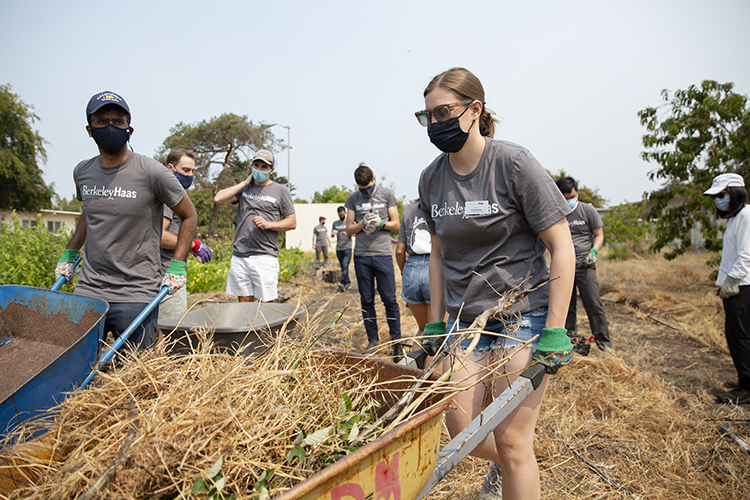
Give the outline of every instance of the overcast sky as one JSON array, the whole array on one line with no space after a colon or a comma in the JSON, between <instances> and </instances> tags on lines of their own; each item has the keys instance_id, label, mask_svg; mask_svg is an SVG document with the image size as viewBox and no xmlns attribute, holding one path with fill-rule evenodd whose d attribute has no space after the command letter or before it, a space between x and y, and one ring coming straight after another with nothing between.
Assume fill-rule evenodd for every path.
<instances>
[{"instance_id":1,"label":"overcast sky","mask_svg":"<svg viewBox=\"0 0 750 500\"><path fill-rule=\"evenodd\" d=\"M304 200L332 185L354 186L353 171L362 160L372 167L377 178L394 185L397 197L416 198L419 173L439 153L412 114L425 106L421 92L435 74L458 65L473 71L484 83L487 105L501 121L496 137L526 146L551 172L565 171L615 204L641 199L643 192L659 188L646 177L656 166L640 160L642 128L636 112L660 104L661 89L682 89L706 79L735 83L735 92L750 94L750 4L747 0L455 1L223 1L131 1L123 2L4 0L0 5L0 83L7 84L39 115L35 127L48 142L45 178L63 198L74 196L72 169L81 160L99 154L85 130L85 106L92 95L105 89L120 93L131 107L134 132L131 142L134 151L152 156L177 122L193 123L229 112L246 116L254 122L272 121L291 126L291 180ZM288 165L287 150L278 153L277 170L286 176ZM271 131L286 141L287 129L276 126Z\"/></svg>"}]
</instances>

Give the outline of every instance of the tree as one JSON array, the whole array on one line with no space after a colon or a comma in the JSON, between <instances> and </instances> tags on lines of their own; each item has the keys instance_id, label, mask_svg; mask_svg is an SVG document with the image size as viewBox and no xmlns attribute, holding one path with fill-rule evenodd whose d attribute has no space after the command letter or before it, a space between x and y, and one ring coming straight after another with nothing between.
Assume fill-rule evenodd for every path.
<instances>
[{"instance_id":1,"label":"tree","mask_svg":"<svg viewBox=\"0 0 750 500\"><path fill-rule=\"evenodd\" d=\"M344 204L349 196L353 191L352 189L348 189L342 185L339 187L334 185L327 188L320 192L315 192L312 198L312 203L339 203Z\"/></svg>"},{"instance_id":2,"label":"tree","mask_svg":"<svg viewBox=\"0 0 750 500\"><path fill-rule=\"evenodd\" d=\"M699 226L708 250L717 251L722 247L718 230L711 217L715 211L711 199L701 194L711 185L713 177L721 173L733 172L750 179L750 113L746 96L735 93L733 83L720 84L715 81L705 80L698 86L693 85L686 89L673 92L664 89L661 94L664 103L657 107L648 107L638 113L642 124L648 131L641 140L646 150L641 154L644 160L658 164L657 168L648 173L649 180L665 180L664 188L647 194L647 200L652 204L646 215L649 219L657 219L655 241L651 247L652 252L668 247L665 257L671 259L685 252L691 245L691 232Z\"/></svg>"},{"instance_id":3,"label":"tree","mask_svg":"<svg viewBox=\"0 0 750 500\"><path fill-rule=\"evenodd\" d=\"M219 190L235 183L247 176L247 160L259 149L272 149L277 144L267 127L253 124L247 117L229 113L193 124L179 123L170 130L170 136L166 138L157 152L157 159L164 162L169 151L176 148L192 149L196 154L196 166L195 182L197 190L207 189L212 193L210 197L212 206L208 227L208 235L216 234L219 217L219 206L212 202L213 195ZM237 154L243 155L245 160L238 158Z\"/></svg>"},{"instance_id":4,"label":"tree","mask_svg":"<svg viewBox=\"0 0 750 500\"><path fill-rule=\"evenodd\" d=\"M53 185L47 186L42 177L42 172L38 164L39 160L46 162L45 141L33 128L32 123L39 118L32 112L32 107L24 103L18 95L12 92L10 85L0 85L0 208L34 211L50 207L54 189Z\"/></svg>"},{"instance_id":5,"label":"tree","mask_svg":"<svg viewBox=\"0 0 750 500\"><path fill-rule=\"evenodd\" d=\"M609 202L599 193L598 189L585 186L579 179L575 178L578 185L578 199L583 202L592 204L595 208L602 208ZM556 181L563 177L571 176L563 170L560 170L558 174L548 172L555 182Z\"/></svg>"}]
</instances>

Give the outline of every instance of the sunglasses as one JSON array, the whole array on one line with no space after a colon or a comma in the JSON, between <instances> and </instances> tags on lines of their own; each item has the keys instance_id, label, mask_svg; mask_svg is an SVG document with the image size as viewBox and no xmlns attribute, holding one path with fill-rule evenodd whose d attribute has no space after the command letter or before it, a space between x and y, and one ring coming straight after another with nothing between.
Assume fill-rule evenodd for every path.
<instances>
[{"instance_id":1,"label":"sunglasses","mask_svg":"<svg viewBox=\"0 0 750 500\"><path fill-rule=\"evenodd\" d=\"M470 105L474 100L465 100L457 102L438 106L431 111L429 110L424 110L415 112L415 116L420 124L425 127L429 126L432 117L434 117L436 121L442 123L448 121L451 117L451 109L460 105Z\"/></svg>"}]
</instances>

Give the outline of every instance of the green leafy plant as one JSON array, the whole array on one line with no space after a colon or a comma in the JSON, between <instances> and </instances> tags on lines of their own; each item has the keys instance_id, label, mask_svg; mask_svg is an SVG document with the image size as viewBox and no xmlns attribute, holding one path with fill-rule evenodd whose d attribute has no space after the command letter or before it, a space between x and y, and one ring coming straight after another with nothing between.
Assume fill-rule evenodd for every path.
<instances>
[{"instance_id":1,"label":"green leafy plant","mask_svg":"<svg viewBox=\"0 0 750 500\"><path fill-rule=\"evenodd\" d=\"M58 261L70 237L70 232L50 233L42 223L41 214L37 218L37 225L23 227L15 211L11 215L11 224L3 223L0 229L0 284L13 284L47 288L51 287L55 282L54 271ZM72 290L72 285L64 285L63 290L68 291Z\"/></svg>"},{"instance_id":2,"label":"green leafy plant","mask_svg":"<svg viewBox=\"0 0 750 500\"><path fill-rule=\"evenodd\" d=\"M637 255L642 255L648 253L650 244L653 237L651 225L645 217L645 207L641 204L634 204L624 203L613 208L611 214L602 217L605 237L608 244L607 259L623 259Z\"/></svg>"},{"instance_id":3,"label":"green leafy plant","mask_svg":"<svg viewBox=\"0 0 750 500\"><path fill-rule=\"evenodd\" d=\"M291 450L287 455L287 459L290 463L297 460L303 463L306 468L321 469L335 462L364 445L365 442L352 444L358 436L362 426L374 422L376 417L376 412L381 404L375 400L366 401L360 408L354 408L351 398L343 393L336 424L316 430L308 435L303 429L298 436Z\"/></svg>"},{"instance_id":4,"label":"green leafy plant","mask_svg":"<svg viewBox=\"0 0 750 500\"><path fill-rule=\"evenodd\" d=\"M192 487L189 492L190 494L204 497L208 500L236 500L236 495L227 492L221 493L226 484L221 469L223 462L223 457L220 457L206 473L206 475L195 480Z\"/></svg>"}]
</instances>

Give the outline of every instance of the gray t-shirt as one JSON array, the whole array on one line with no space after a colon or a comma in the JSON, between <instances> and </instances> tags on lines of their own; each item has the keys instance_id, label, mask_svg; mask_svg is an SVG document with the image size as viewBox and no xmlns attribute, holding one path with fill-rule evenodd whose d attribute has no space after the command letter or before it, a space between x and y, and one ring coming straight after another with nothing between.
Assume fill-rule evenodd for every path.
<instances>
[{"instance_id":1,"label":"gray t-shirt","mask_svg":"<svg viewBox=\"0 0 750 500\"><path fill-rule=\"evenodd\" d=\"M571 234L576 256L576 265L582 265L591 248L593 247L593 235L592 231L602 227L602 221L597 211L593 205L579 201L576 207L571 213L567 215L567 219Z\"/></svg>"},{"instance_id":2,"label":"gray t-shirt","mask_svg":"<svg viewBox=\"0 0 750 500\"><path fill-rule=\"evenodd\" d=\"M163 224L163 205L175 207L186 193L173 174L157 161L136 153L131 153L127 160L117 167L103 168L99 156L81 162L74 168L74 179L77 199L83 202L86 216L87 234L83 254L83 267L74 293L99 298L116 303L149 303L159 292L163 273L160 261L160 243Z\"/></svg>"},{"instance_id":3,"label":"gray t-shirt","mask_svg":"<svg viewBox=\"0 0 750 500\"><path fill-rule=\"evenodd\" d=\"M404 208L404 214L401 221L398 241L406 245L406 251L408 255L419 255L430 254L431 248L431 243L429 230L427 224L425 215L419 207L418 200L411 203Z\"/></svg>"},{"instance_id":4,"label":"gray t-shirt","mask_svg":"<svg viewBox=\"0 0 750 500\"><path fill-rule=\"evenodd\" d=\"M512 143L487 138L484 150L476 168L468 175L459 175L450 167L447 154L441 154L422 172L419 183L420 204L431 232L439 237L442 249L441 257L445 284L445 306L450 315L457 316L462 304L461 320L469 322L484 311L497 305L498 294L514 289L527 290L549 278L549 268L544 257L545 247L537 234L565 217L571 210L553 180L528 150ZM513 312L527 312L548 305L549 292L547 285L527 296L512 308Z\"/></svg>"},{"instance_id":5,"label":"gray t-shirt","mask_svg":"<svg viewBox=\"0 0 750 500\"><path fill-rule=\"evenodd\" d=\"M233 255L243 257L267 254L278 257L278 248L277 244L278 232L257 227L252 221L253 217L260 216L268 221L277 222L290 215L295 213L290 191L286 186L273 182L271 184L263 186L254 183L240 191L236 196L239 204L237 211L235 235L233 246Z\"/></svg>"},{"instance_id":6,"label":"gray t-shirt","mask_svg":"<svg viewBox=\"0 0 750 500\"><path fill-rule=\"evenodd\" d=\"M378 186L370 198L366 197L358 190L350 194L345 204L345 208L355 211L355 223L360 223L369 212L378 213L382 221L389 222L388 208L396 205L396 199L389 189ZM379 229L369 234L363 231L357 232L353 255L365 256L392 255L391 233L384 229Z\"/></svg>"},{"instance_id":7,"label":"gray t-shirt","mask_svg":"<svg viewBox=\"0 0 750 500\"><path fill-rule=\"evenodd\" d=\"M336 251L350 249L352 248L351 238L346 232L346 221L337 220L332 223L332 237L335 237L336 241Z\"/></svg>"},{"instance_id":8,"label":"gray t-shirt","mask_svg":"<svg viewBox=\"0 0 750 500\"><path fill-rule=\"evenodd\" d=\"M327 230L324 225L320 224L314 227L313 232L316 238L315 247L328 247Z\"/></svg>"},{"instance_id":9,"label":"gray t-shirt","mask_svg":"<svg viewBox=\"0 0 750 500\"><path fill-rule=\"evenodd\" d=\"M167 232L173 235L178 236L182 220L179 216L174 213L168 206L164 206L164 211L163 218L171 220L167 228ZM161 264L163 270L165 273L174 255L175 249L168 249L160 248L161 258Z\"/></svg>"}]
</instances>

